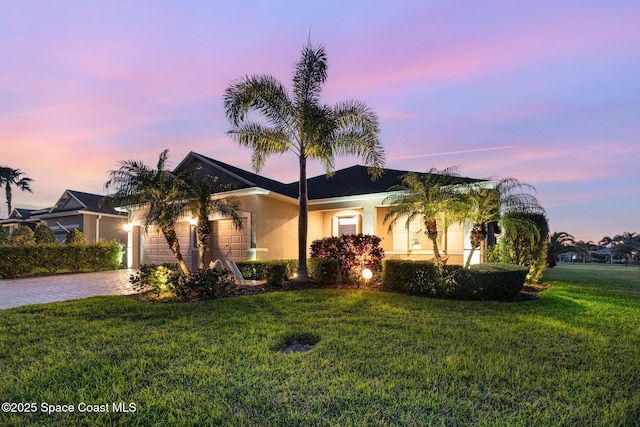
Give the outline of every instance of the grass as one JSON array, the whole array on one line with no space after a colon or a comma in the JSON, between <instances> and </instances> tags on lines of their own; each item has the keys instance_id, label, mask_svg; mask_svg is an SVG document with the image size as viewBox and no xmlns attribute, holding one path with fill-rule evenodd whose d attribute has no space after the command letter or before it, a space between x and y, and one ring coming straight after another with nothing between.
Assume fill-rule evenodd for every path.
<instances>
[{"instance_id":1,"label":"grass","mask_svg":"<svg viewBox=\"0 0 640 427\"><path fill-rule=\"evenodd\" d=\"M549 287L538 300L516 303L447 301L380 292L352 290L315 290L283 292L192 303L156 304L139 302L127 297L102 297L70 302L36 305L0 311L0 401L38 404L36 413L0 413L0 425L355 425L362 425L629 426L640 425L640 270L633 267L561 265L544 274ZM279 351L291 336L312 337L319 342L310 352L285 354ZM74 405L74 413L42 413L42 403ZM79 403L108 404L109 413L79 412ZM113 403L135 403L135 413L113 413Z\"/></svg>"}]
</instances>

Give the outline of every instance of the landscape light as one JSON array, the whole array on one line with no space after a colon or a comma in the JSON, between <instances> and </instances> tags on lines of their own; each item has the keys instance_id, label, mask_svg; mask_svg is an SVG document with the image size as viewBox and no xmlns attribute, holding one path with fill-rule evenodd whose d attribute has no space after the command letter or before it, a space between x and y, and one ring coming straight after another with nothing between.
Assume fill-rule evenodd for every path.
<instances>
[{"instance_id":1,"label":"landscape light","mask_svg":"<svg viewBox=\"0 0 640 427\"><path fill-rule=\"evenodd\" d=\"M365 285L367 285L368 281L368 280L372 278L373 274L371 270L367 268L366 268L362 270L362 275L365 280ZM359 281L358 283L358 289L359 287Z\"/></svg>"}]
</instances>

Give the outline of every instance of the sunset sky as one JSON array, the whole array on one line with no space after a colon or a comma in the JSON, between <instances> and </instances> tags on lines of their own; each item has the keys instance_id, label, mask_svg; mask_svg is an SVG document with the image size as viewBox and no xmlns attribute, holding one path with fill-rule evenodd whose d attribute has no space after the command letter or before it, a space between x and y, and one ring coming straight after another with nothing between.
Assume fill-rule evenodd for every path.
<instances>
[{"instance_id":1,"label":"sunset sky","mask_svg":"<svg viewBox=\"0 0 640 427\"><path fill-rule=\"evenodd\" d=\"M479 178L513 177L534 185L549 218L552 231L566 231L583 240L599 241L605 235L640 231L640 1L576 1L240 1L0 1L0 164L20 169L33 179L33 194L14 190L13 207L40 208L52 205L66 189L102 194L109 170L117 169L119 160L138 159L154 165L161 150L168 148L175 167L190 150L250 170L250 150L238 147L224 134L229 128L222 107L222 93L231 82L247 74L271 74L290 87L293 66L308 39L327 50L330 73L322 99L326 104L354 98L366 103L379 114L388 167L417 171L458 165L463 175ZM286 182L297 181L296 163L290 155L268 159L263 175ZM338 169L358 163L354 158L339 159ZM322 165L313 163L308 176L322 173ZM6 205L1 194L0 218L6 217Z\"/></svg>"}]
</instances>

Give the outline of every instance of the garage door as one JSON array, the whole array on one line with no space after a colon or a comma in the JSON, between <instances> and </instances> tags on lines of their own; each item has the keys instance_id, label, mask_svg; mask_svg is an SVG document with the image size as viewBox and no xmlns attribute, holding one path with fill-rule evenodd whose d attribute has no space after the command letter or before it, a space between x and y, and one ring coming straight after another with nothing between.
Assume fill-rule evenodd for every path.
<instances>
[{"instance_id":1,"label":"garage door","mask_svg":"<svg viewBox=\"0 0 640 427\"><path fill-rule=\"evenodd\" d=\"M211 238L211 254L213 260L227 257L235 261L239 261L248 259L248 250L249 246L247 226L247 221L243 219L243 228L237 231L232 220L218 220L213 222L213 232Z\"/></svg>"},{"instance_id":2,"label":"garage door","mask_svg":"<svg viewBox=\"0 0 640 427\"><path fill-rule=\"evenodd\" d=\"M169 247L163 234L158 232L155 228L151 227L147 231L147 233L140 233L141 246L140 251L140 262L144 264L177 263L176 259L173 253ZM189 252L190 232L190 226L188 222L180 222L176 224L176 233L179 240L183 257L185 257L185 261L189 264L188 256Z\"/></svg>"}]
</instances>

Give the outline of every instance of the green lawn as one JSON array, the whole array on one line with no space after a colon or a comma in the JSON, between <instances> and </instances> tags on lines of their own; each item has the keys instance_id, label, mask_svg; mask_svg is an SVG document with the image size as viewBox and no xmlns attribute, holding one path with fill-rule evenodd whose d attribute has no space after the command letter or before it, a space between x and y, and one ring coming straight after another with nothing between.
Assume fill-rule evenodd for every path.
<instances>
[{"instance_id":1,"label":"green lawn","mask_svg":"<svg viewBox=\"0 0 640 427\"><path fill-rule=\"evenodd\" d=\"M126 297L102 297L73 302L45 304L0 311L0 401L35 404L36 413L0 413L0 425L283 425L426 425L627 426L640 425L640 270L636 267L561 265L545 273L545 281L552 286L538 300L516 303L446 301L379 292L323 290L293 291L192 303L168 304L141 303ZM279 349L287 335L315 334L321 341L308 353L283 354ZM54 405L73 405L74 413L42 413ZM105 405L109 413L82 412L83 404ZM118 408L135 408L135 412L114 412L114 402Z\"/></svg>"}]
</instances>

